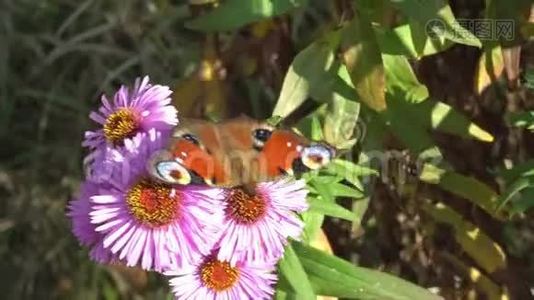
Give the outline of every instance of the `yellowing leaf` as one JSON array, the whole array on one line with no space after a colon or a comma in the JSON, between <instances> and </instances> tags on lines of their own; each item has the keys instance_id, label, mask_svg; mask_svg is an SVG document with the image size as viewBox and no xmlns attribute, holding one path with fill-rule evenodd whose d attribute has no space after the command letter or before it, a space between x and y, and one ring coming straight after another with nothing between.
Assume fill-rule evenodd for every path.
<instances>
[{"instance_id":1,"label":"yellowing leaf","mask_svg":"<svg viewBox=\"0 0 534 300\"><path fill-rule=\"evenodd\" d=\"M447 252L442 251L438 254L440 258L445 260L449 263L454 266L454 268L461 272L463 275L474 283L478 290L481 290L489 300L509 300L510 298L507 291L494 282L487 276L477 268L472 266L467 265L458 258Z\"/></svg>"},{"instance_id":2,"label":"yellowing leaf","mask_svg":"<svg viewBox=\"0 0 534 300\"><path fill-rule=\"evenodd\" d=\"M457 242L461 245L463 250L487 272L490 273L506 268L507 260L506 256L502 248L478 227L464 219L461 215L456 212L442 203L438 203L435 205L428 203L423 203L422 209L433 218L433 220L439 223L444 223L450 225L454 230L454 236Z\"/></svg>"},{"instance_id":3,"label":"yellowing leaf","mask_svg":"<svg viewBox=\"0 0 534 300\"><path fill-rule=\"evenodd\" d=\"M506 220L506 216L503 211L497 210L500 203L498 194L487 185L474 178L465 176L451 171L444 170L430 164L424 164L422 171L419 177L421 181L431 184L435 184L455 195L465 198L478 206L494 217L500 220Z\"/></svg>"},{"instance_id":4,"label":"yellowing leaf","mask_svg":"<svg viewBox=\"0 0 534 300\"><path fill-rule=\"evenodd\" d=\"M484 89L497 80L502 74L504 69L504 65L503 60L501 47L497 45L493 46L493 47L485 49L478 62L477 67L475 73L475 89L478 94L482 93Z\"/></svg>"},{"instance_id":5,"label":"yellowing leaf","mask_svg":"<svg viewBox=\"0 0 534 300\"><path fill-rule=\"evenodd\" d=\"M283 14L293 9L304 6L308 0L226 0L219 6L210 12L195 19L187 23L186 26L192 29L207 31L223 31L236 29L250 23Z\"/></svg>"},{"instance_id":6,"label":"yellowing leaf","mask_svg":"<svg viewBox=\"0 0 534 300\"><path fill-rule=\"evenodd\" d=\"M379 46L370 22L363 14L354 17L354 19L344 28L342 36L343 57L343 61L349 72L351 80L361 101L375 111L382 111L386 109L385 90L385 76Z\"/></svg>"}]
</instances>

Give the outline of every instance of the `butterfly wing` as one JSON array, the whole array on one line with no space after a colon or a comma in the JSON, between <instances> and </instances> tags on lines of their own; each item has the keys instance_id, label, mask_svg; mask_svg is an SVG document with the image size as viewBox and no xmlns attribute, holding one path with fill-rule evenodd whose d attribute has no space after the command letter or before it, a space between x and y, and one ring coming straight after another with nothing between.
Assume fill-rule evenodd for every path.
<instances>
[{"instance_id":1,"label":"butterfly wing","mask_svg":"<svg viewBox=\"0 0 534 300\"><path fill-rule=\"evenodd\" d=\"M288 174L299 173L324 166L332 158L334 154L331 148L324 144L312 143L304 137L290 130L272 128L266 124L246 117L240 117L219 123L215 123L199 120L186 120L176 127L169 146L166 151L151 163L152 169L151 173L158 178L171 184L183 184L200 183L225 187L250 185L256 182L269 181Z\"/></svg>"}]
</instances>

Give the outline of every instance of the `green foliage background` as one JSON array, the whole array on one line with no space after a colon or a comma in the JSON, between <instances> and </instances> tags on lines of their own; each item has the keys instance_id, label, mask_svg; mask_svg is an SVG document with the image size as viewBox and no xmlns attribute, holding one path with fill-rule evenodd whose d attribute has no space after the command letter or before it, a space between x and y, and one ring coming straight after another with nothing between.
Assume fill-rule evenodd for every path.
<instances>
[{"instance_id":1,"label":"green foliage background","mask_svg":"<svg viewBox=\"0 0 534 300\"><path fill-rule=\"evenodd\" d=\"M318 294L357 299L427 299L433 295L407 281L431 290L447 299L505 299L528 299L534 283L534 226L531 208L534 204L532 88L532 22L528 17L531 1L480 1L400 0L378 1L266 0L186 1L152 0L20 1L4 0L0 2L0 244L0 290L6 299L169 299L167 284L160 276L118 266L100 266L90 262L73 237L64 214L66 203L76 192L83 173L81 162L85 153L80 146L84 131L92 127L87 114L98 105L101 92L112 93L119 84L131 84L134 78L148 73L153 81L171 86L174 91L174 101L182 116L221 119L245 113L257 118L282 116L285 126L292 126L311 138L329 141L344 153L328 169L305 176L311 191L311 210L302 216L306 224L304 241L292 244L279 268L281 277L276 298L309 299ZM514 20L514 39L480 39L457 22L461 19ZM324 228L334 252L345 261L308 247ZM427 23L438 19L444 27L436 39L429 36ZM377 158L386 160L387 167L375 164Z\"/></svg>"}]
</instances>

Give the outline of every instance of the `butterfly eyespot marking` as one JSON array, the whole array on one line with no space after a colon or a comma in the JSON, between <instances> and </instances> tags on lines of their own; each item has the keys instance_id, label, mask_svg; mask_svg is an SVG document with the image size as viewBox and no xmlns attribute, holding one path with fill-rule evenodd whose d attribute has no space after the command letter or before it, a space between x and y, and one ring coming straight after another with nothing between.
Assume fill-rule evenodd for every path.
<instances>
[{"instance_id":1,"label":"butterfly eyespot marking","mask_svg":"<svg viewBox=\"0 0 534 300\"><path fill-rule=\"evenodd\" d=\"M195 144L196 145L200 145L200 143L197 137L192 134L188 133L184 133L186 134L182 134L181 137L182 138L191 142Z\"/></svg>"},{"instance_id":2,"label":"butterfly eyespot marking","mask_svg":"<svg viewBox=\"0 0 534 300\"><path fill-rule=\"evenodd\" d=\"M318 169L326 165L330 162L334 155L332 149L326 145L320 144L313 144L309 146L304 148L303 149L301 155L302 164L306 167L312 170Z\"/></svg>"},{"instance_id":3,"label":"butterfly eyespot marking","mask_svg":"<svg viewBox=\"0 0 534 300\"><path fill-rule=\"evenodd\" d=\"M257 128L252 131L253 141L253 145L257 150L261 150L263 147L265 143L270 137L272 133L272 129L270 128Z\"/></svg>"},{"instance_id":4,"label":"butterfly eyespot marking","mask_svg":"<svg viewBox=\"0 0 534 300\"><path fill-rule=\"evenodd\" d=\"M156 164L155 168L159 179L167 183L171 184L175 184L186 185L191 183L192 179L189 171L178 162L176 161L161 161Z\"/></svg>"}]
</instances>

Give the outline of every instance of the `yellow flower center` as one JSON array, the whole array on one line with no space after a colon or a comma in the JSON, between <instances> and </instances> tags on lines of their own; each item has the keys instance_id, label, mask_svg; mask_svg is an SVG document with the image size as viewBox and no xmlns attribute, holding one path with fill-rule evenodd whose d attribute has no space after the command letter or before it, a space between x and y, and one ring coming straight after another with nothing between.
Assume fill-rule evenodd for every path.
<instances>
[{"instance_id":1,"label":"yellow flower center","mask_svg":"<svg viewBox=\"0 0 534 300\"><path fill-rule=\"evenodd\" d=\"M226 214L230 216L239 223L250 224L254 223L263 217L266 211L267 205L266 201L262 197L258 195L251 195L247 193L241 188L234 188L230 193L227 199Z\"/></svg>"},{"instance_id":2,"label":"yellow flower center","mask_svg":"<svg viewBox=\"0 0 534 300\"><path fill-rule=\"evenodd\" d=\"M103 127L104 134L107 140L113 144L117 144L121 143L125 139L134 136L139 128L139 120L138 116L135 112L130 109L126 108L122 108L108 116Z\"/></svg>"},{"instance_id":3,"label":"yellow flower center","mask_svg":"<svg viewBox=\"0 0 534 300\"><path fill-rule=\"evenodd\" d=\"M131 187L127 194L126 199L127 204L132 215L139 221L147 225L154 227L162 226L171 223L177 216L180 197L178 193L169 186L165 184L153 181L149 179L142 179Z\"/></svg>"},{"instance_id":4,"label":"yellow flower center","mask_svg":"<svg viewBox=\"0 0 534 300\"><path fill-rule=\"evenodd\" d=\"M214 258L210 258L201 265L199 269L199 272L201 280L205 286L217 292L221 292L230 288L235 284L239 277L239 271L236 266L232 268L228 262L222 262Z\"/></svg>"}]
</instances>

